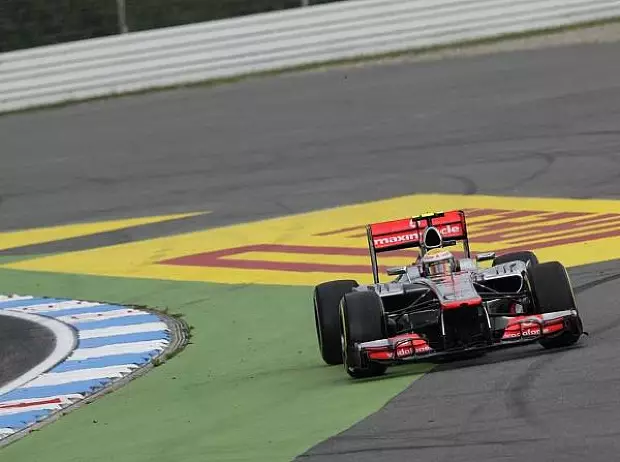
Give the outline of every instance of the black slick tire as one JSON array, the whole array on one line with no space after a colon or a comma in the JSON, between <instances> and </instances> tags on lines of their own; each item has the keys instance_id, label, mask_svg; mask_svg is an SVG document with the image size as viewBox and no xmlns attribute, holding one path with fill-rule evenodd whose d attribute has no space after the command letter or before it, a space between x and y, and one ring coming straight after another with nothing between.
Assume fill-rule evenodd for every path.
<instances>
[{"instance_id":1,"label":"black slick tire","mask_svg":"<svg viewBox=\"0 0 620 462\"><path fill-rule=\"evenodd\" d=\"M345 295L342 300L340 310L342 334L343 355L346 373L353 378L367 378L379 376L385 373L387 365L371 362L364 364L359 363L359 356L355 351L355 343L359 343L387 338L387 331L383 306L380 297L374 292L367 292L353 292Z\"/></svg>"},{"instance_id":2,"label":"black slick tire","mask_svg":"<svg viewBox=\"0 0 620 462\"><path fill-rule=\"evenodd\" d=\"M539 264L528 269L530 284L536 312L540 314L568 310L578 311L574 294L571 283L565 268L561 263L555 261ZM574 322L567 326L567 330L556 336L539 340L540 345L548 349L565 347L575 344L583 333L583 326L579 313Z\"/></svg>"},{"instance_id":3,"label":"black slick tire","mask_svg":"<svg viewBox=\"0 0 620 462\"><path fill-rule=\"evenodd\" d=\"M314 305L315 324L319 348L321 356L325 363L329 365L337 365L343 363L341 340L340 318L339 309L341 300L344 295L352 291L359 284L354 280L336 280L319 284L314 289L313 297Z\"/></svg>"}]
</instances>

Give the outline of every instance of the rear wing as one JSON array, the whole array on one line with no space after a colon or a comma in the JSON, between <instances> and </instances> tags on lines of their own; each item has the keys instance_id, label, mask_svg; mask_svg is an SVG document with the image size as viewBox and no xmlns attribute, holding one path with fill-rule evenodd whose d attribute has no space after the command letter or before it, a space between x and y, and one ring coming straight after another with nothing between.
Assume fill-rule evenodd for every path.
<instances>
[{"instance_id":1,"label":"rear wing","mask_svg":"<svg viewBox=\"0 0 620 462\"><path fill-rule=\"evenodd\" d=\"M423 255L426 251L424 240L428 228L435 228L441 238L443 244L453 245L458 241L463 241L466 257L470 257L469 245L464 210L454 210L446 212L430 213L407 218L371 224L366 226L374 280L378 283L378 267L376 257L377 253L415 247L420 247Z\"/></svg>"}]
</instances>

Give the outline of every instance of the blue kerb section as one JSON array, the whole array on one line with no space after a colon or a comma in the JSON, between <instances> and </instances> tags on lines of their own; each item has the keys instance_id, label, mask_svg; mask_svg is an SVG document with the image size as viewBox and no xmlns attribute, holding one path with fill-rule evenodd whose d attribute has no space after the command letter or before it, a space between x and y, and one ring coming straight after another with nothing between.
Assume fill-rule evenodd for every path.
<instances>
[{"instance_id":1,"label":"blue kerb section","mask_svg":"<svg viewBox=\"0 0 620 462\"><path fill-rule=\"evenodd\" d=\"M66 361L53 368L50 372L63 372L86 369L114 366L119 366L135 364L140 365L147 363L153 357L157 354L157 350L153 350L149 352L136 354L127 354L113 355L104 357L73 361Z\"/></svg>"},{"instance_id":2,"label":"blue kerb section","mask_svg":"<svg viewBox=\"0 0 620 462\"><path fill-rule=\"evenodd\" d=\"M93 313L115 311L127 309L127 307L116 305L97 305L99 306L94 306L82 308L70 309L54 311L39 311L33 314L49 316L58 318L58 317Z\"/></svg>"},{"instance_id":3,"label":"blue kerb section","mask_svg":"<svg viewBox=\"0 0 620 462\"><path fill-rule=\"evenodd\" d=\"M34 298L36 299L23 300L7 301L9 300L0 302L0 309L14 308L30 306L48 304L54 304L59 303L70 300L57 299L39 298Z\"/></svg>"},{"instance_id":4,"label":"blue kerb section","mask_svg":"<svg viewBox=\"0 0 620 462\"><path fill-rule=\"evenodd\" d=\"M160 318L151 314L146 314L140 315L127 316L105 320L95 321L88 321L73 323L72 324L77 330L87 330L111 327L135 325L153 322L161 322Z\"/></svg>"},{"instance_id":5,"label":"blue kerb section","mask_svg":"<svg viewBox=\"0 0 620 462\"><path fill-rule=\"evenodd\" d=\"M45 398L55 396L70 394L86 394L95 391L113 380L106 378L104 379L96 379L72 382L59 385L23 388L17 389L0 396L0 402L4 402L16 400L39 398Z\"/></svg>"},{"instance_id":6,"label":"blue kerb section","mask_svg":"<svg viewBox=\"0 0 620 462\"><path fill-rule=\"evenodd\" d=\"M163 330L161 331L127 334L113 336L80 340L78 347L81 348L92 348L123 343L129 343L165 339L169 339L169 334Z\"/></svg>"},{"instance_id":7,"label":"blue kerb section","mask_svg":"<svg viewBox=\"0 0 620 462\"><path fill-rule=\"evenodd\" d=\"M0 416L0 428L9 428L16 429L30 425L35 423L41 418L46 416L52 412L51 410L38 410L34 411L26 411L15 414L12 414Z\"/></svg>"},{"instance_id":8,"label":"blue kerb section","mask_svg":"<svg viewBox=\"0 0 620 462\"><path fill-rule=\"evenodd\" d=\"M71 395L75 398L85 397L106 387L119 378L117 377L88 379L90 369L97 369L113 366L134 366L138 368L146 364L163 350L164 346L138 353L121 353L81 360L72 360L71 355L63 362L42 375L50 378L57 374L66 374L64 379L71 379L72 371L81 371L76 380L58 385L37 386L17 389L0 396L0 403L13 402L24 405L23 400L42 401L55 397ZM146 312L140 314L108 319L85 320L73 323L70 317L98 312L104 314L113 311L127 309L139 310L131 306L109 304L81 307L78 300L39 297L30 299L0 301L0 310L13 310L53 318L67 317L71 326L79 332L111 327L133 326L163 321L159 316ZM165 328L156 331L116 334L112 332L108 335L94 338L80 339L77 348L86 349L106 346L113 349L115 345L162 340L170 340L170 334ZM10 428L16 431L22 430L47 417L56 411L51 409L35 410L24 407L12 414L0 415L0 428ZM61 310L45 309L46 305L56 305L65 302L75 303L75 307ZM37 306L36 311L30 312L26 307Z\"/></svg>"}]
</instances>

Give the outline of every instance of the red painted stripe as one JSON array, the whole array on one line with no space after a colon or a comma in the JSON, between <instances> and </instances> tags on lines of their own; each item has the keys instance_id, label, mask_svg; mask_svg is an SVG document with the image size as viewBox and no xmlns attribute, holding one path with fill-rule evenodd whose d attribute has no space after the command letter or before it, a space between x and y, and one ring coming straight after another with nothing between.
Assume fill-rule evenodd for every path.
<instances>
[{"instance_id":1,"label":"red painted stripe","mask_svg":"<svg viewBox=\"0 0 620 462\"><path fill-rule=\"evenodd\" d=\"M170 259L158 262L160 264L208 267L266 270L300 272L317 272L352 273L369 274L371 270L369 253L367 249L360 248L269 244L260 244L226 249ZM294 254L300 254L300 261L304 255L332 255L353 256L368 256L369 260L368 265L334 264L316 262L279 262L264 260L245 260L230 258L236 255L244 254L250 252L268 252ZM418 255L417 251L408 250L394 251L394 256L403 258L405 264L414 261ZM389 266L380 265L379 270L384 273ZM462 252L452 252L458 257Z\"/></svg>"},{"instance_id":2,"label":"red painted stripe","mask_svg":"<svg viewBox=\"0 0 620 462\"><path fill-rule=\"evenodd\" d=\"M492 239L496 239L498 235L504 236L502 235L513 233L523 232L525 231L519 228L526 226L525 232L531 230L531 226L542 224L545 226L553 225L553 220L556 220L579 217L584 217L585 214L581 213L573 215L568 213L557 213L551 214L547 212L540 212L536 214L540 218L526 221L498 220L485 226L476 233L475 238L481 241L486 242Z\"/></svg>"},{"instance_id":3,"label":"red painted stripe","mask_svg":"<svg viewBox=\"0 0 620 462\"><path fill-rule=\"evenodd\" d=\"M7 404L0 404L0 409L4 409L23 408L38 406L50 404L61 404L62 402L60 398L51 399L29 402L22 402Z\"/></svg>"},{"instance_id":4,"label":"red painted stripe","mask_svg":"<svg viewBox=\"0 0 620 462\"><path fill-rule=\"evenodd\" d=\"M496 232L486 233L478 233L471 242L499 242L497 241L507 242L525 235L531 236L535 238L540 238L545 234L565 230L574 230L579 231L583 226L592 225L614 218L618 218L618 215L612 214L608 214L593 218L583 218L559 224L547 223L542 225L536 226L539 220L527 223L527 228L523 229L511 229L511 227L524 226L524 223L505 223L504 229ZM566 216L562 218L570 218L572 217ZM543 223L548 220L542 220Z\"/></svg>"},{"instance_id":5,"label":"red painted stripe","mask_svg":"<svg viewBox=\"0 0 620 462\"><path fill-rule=\"evenodd\" d=\"M556 213L541 212L536 215L543 215L539 218L525 222L521 221L512 221L509 219L524 218L533 215L529 212L525 213L521 216L517 214L504 221L506 217L498 220L494 223L488 225L475 236L478 240L493 240L493 238L487 236L494 236L493 232L499 230L499 234L505 233L509 234L513 232L518 233L531 233L532 226L540 224L545 224L540 229L550 226L554 226L551 222L565 219L583 217L590 214L578 213L566 213L562 212ZM527 226L526 230L515 230L514 228L522 227Z\"/></svg>"},{"instance_id":6,"label":"red painted stripe","mask_svg":"<svg viewBox=\"0 0 620 462\"><path fill-rule=\"evenodd\" d=\"M158 263L187 266L215 267L228 268L251 269L302 272L339 272L366 273L370 272L370 262L366 265L343 265L318 263L294 262L277 262L261 260L250 261L231 258L224 258L251 252L271 252L325 255L343 255L347 256L368 255L368 252L358 248L333 247L292 246L273 244L262 244L226 249L181 257L163 261Z\"/></svg>"},{"instance_id":7,"label":"red painted stripe","mask_svg":"<svg viewBox=\"0 0 620 462\"><path fill-rule=\"evenodd\" d=\"M507 223L507 220L519 218L523 218L547 213L549 212L537 211L514 211L498 210L496 214L491 215L487 218L466 223L470 227L489 226L497 224L503 224Z\"/></svg>"},{"instance_id":8,"label":"red painted stripe","mask_svg":"<svg viewBox=\"0 0 620 462\"><path fill-rule=\"evenodd\" d=\"M221 258L253 252L265 252L295 254L318 255L369 256L369 249L357 247L323 246L272 244L258 244L225 249L197 254L184 256L158 262L164 264L192 264L191 261L197 258L202 259L208 259ZM417 258L419 252L411 250L394 251L394 255L404 257Z\"/></svg>"},{"instance_id":9,"label":"red painted stripe","mask_svg":"<svg viewBox=\"0 0 620 462\"><path fill-rule=\"evenodd\" d=\"M515 244L530 242L539 239L543 240L556 239L566 237L579 233L585 232L593 228L592 231L597 231L603 226L607 232L612 228L617 230L620 225L620 215L616 215L614 218L597 221L585 221L582 226L580 221L575 227L575 222L566 223L566 224L547 227L542 232L543 236L537 236L533 239L531 234L537 234L537 229L531 230L527 232L521 232L513 236L511 240ZM590 235L575 236L575 240L586 240L590 239ZM552 233L559 233L554 236L546 236L543 234ZM524 238L527 234L528 238Z\"/></svg>"},{"instance_id":10,"label":"red painted stripe","mask_svg":"<svg viewBox=\"0 0 620 462\"><path fill-rule=\"evenodd\" d=\"M560 239L550 240L543 242L518 245L502 249L501 252L504 253L526 250L534 250L558 246L567 244L571 244L585 242L612 237L620 236L620 229L606 232L592 234L579 238L571 237Z\"/></svg>"}]
</instances>

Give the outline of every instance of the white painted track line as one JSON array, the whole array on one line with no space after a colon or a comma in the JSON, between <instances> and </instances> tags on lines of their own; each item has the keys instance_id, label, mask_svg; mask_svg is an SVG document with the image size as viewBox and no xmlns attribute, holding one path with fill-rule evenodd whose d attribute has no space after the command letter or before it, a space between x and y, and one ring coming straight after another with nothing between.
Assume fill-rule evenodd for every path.
<instances>
[{"instance_id":1,"label":"white painted track line","mask_svg":"<svg viewBox=\"0 0 620 462\"><path fill-rule=\"evenodd\" d=\"M87 330L80 330L78 338L83 339L98 338L118 335L162 331L169 331L168 326L163 322L153 322L150 323L102 328Z\"/></svg>"},{"instance_id":2,"label":"white painted track line","mask_svg":"<svg viewBox=\"0 0 620 462\"><path fill-rule=\"evenodd\" d=\"M130 343L118 344L102 346L102 347L76 349L68 359L71 360L81 360L93 358L98 358L107 356L131 353L144 353L161 348L169 343L167 340L157 340L153 341L135 342Z\"/></svg>"}]
</instances>

